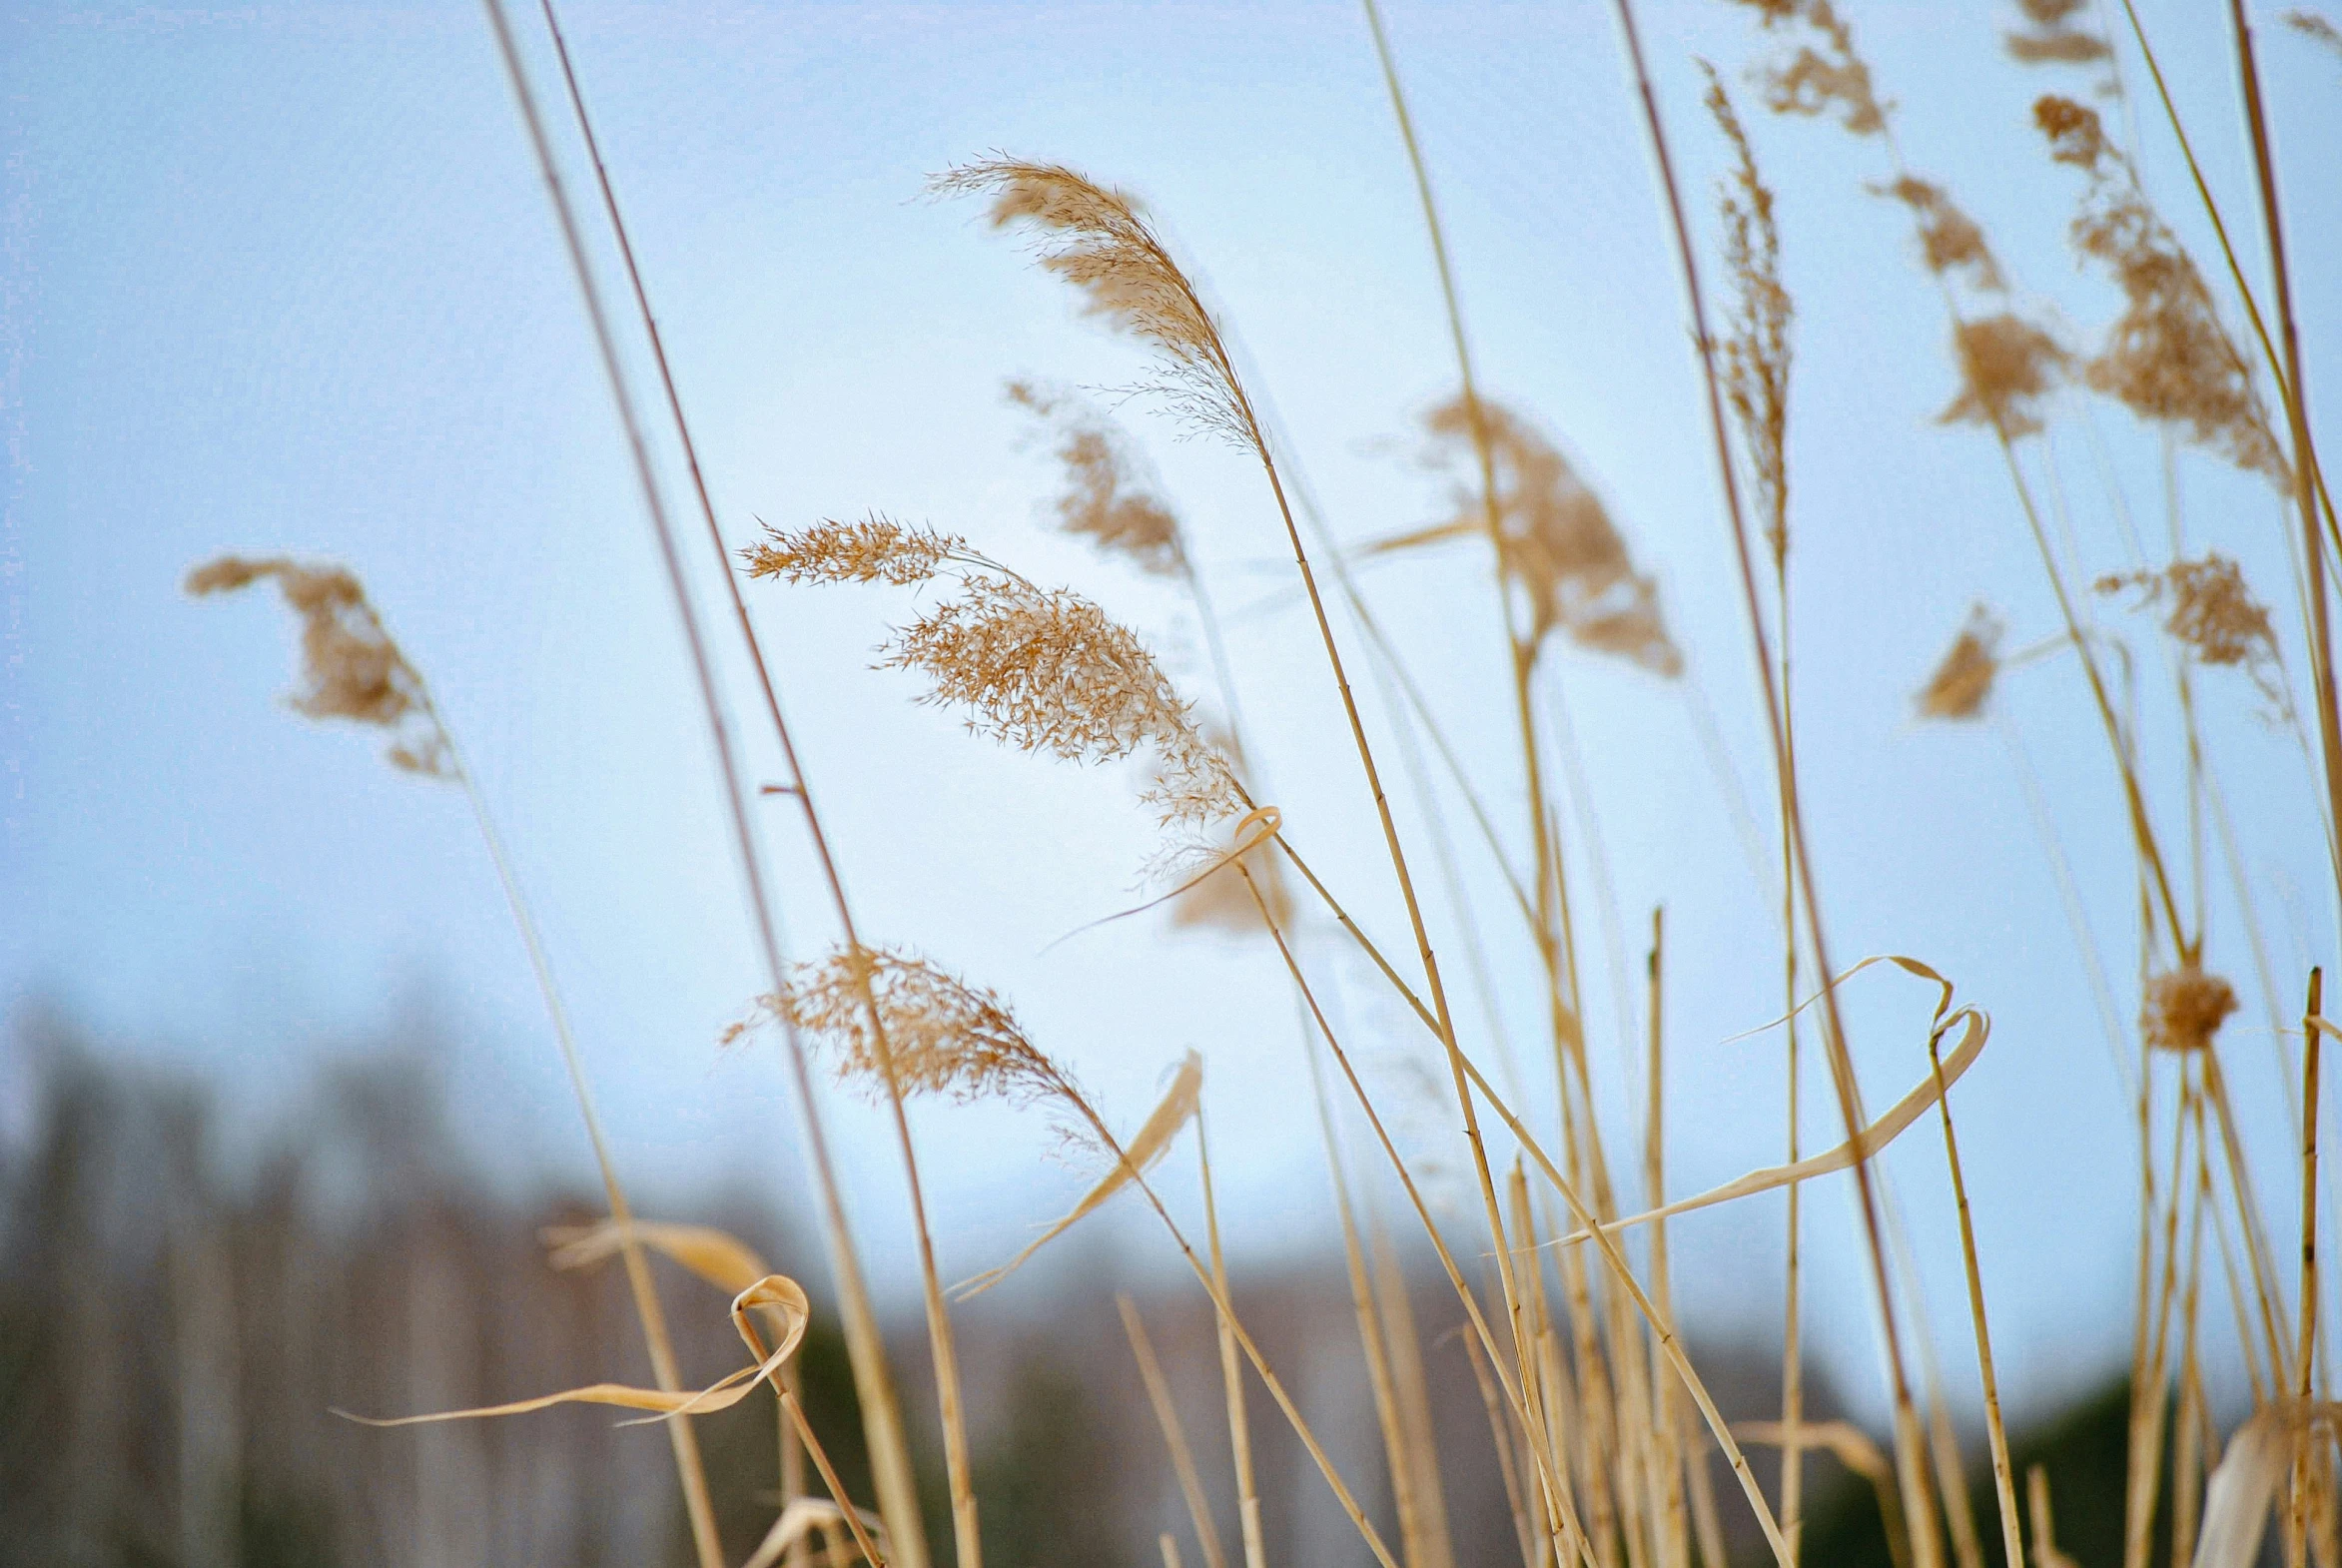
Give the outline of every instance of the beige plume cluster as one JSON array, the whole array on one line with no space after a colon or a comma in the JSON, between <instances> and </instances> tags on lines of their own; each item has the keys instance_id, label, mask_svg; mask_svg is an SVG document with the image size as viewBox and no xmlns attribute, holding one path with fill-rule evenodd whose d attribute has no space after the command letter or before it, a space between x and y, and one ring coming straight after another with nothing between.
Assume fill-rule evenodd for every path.
<instances>
[{"instance_id":1,"label":"beige plume cluster","mask_svg":"<svg viewBox=\"0 0 2342 1568\"><path fill-rule=\"evenodd\" d=\"M294 710L314 719L345 719L390 731L393 737L386 758L400 769L448 781L459 777L453 748L431 704L425 682L392 641L357 577L345 567L301 563L284 556L253 558L227 554L198 567L186 578L185 591L198 596L241 589L271 578L302 623L303 686L287 699Z\"/></svg>"}]
</instances>

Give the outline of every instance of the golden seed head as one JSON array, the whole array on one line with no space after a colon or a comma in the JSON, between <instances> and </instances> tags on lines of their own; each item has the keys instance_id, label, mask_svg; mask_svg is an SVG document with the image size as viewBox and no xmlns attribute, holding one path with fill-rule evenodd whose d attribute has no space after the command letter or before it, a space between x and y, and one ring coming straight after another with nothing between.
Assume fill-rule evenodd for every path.
<instances>
[{"instance_id":1,"label":"golden seed head","mask_svg":"<svg viewBox=\"0 0 2342 1568\"><path fill-rule=\"evenodd\" d=\"M2206 1048L2226 1018L2238 1010L2239 1004L2230 983L2191 964L2163 972L2146 982L2139 1024L2146 1043L2154 1048L2181 1053Z\"/></svg>"},{"instance_id":2,"label":"golden seed head","mask_svg":"<svg viewBox=\"0 0 2342 1568\"><path fill-rule=\"evenodd\" d=\"M394 766L429 777L452 780L459 777L452 746L430 703L424 681L391 640L356 576L344 567L300 564L287 557L250 558L227 555L193 569L186 580L185 591L197 596L240 590L264 578L273 579L302 622L303 685L288 698L289 705L309 718L342 718L390 731L394 738L386 756Z\"/></svg>"},{"instance_id":3,"label":"golden seed head","mask_svg":"<svg viewBox=\"0 0 2342 1568\"><path fill-rule=\"evenodd\" d=\"M760 1015L786 1021L831 1054L839 1080L882 1104L888 1096L887 1067L904 1097L941 1096L961 1105L988 1099L1078 1113L1085 1099L1073 1078L1029 1040L1007 1001L991 988L975 986L915 953L897 949L840 946L820 960L795 966L784 993L759 1001ZM1085 1146L1096 1141L1085 1117L1065 1116L1060 1131L1072 1143ZM731 1026L729 1040L753 1028L753 1021Z\"/></svg>"},{"instance_id":4,"label":"golden seed head","mask_svg":"<svg viewBox=\"0 0 2342 1568\"><path fill-rule=\"evenodd\" d=\"M2004 293L2005 281L1978 225L1952 202L1939 185L1907 175L1890 184L1872 187L1873 192L1900 202L1910 209L1918 223L1925 265L1936 274L1950 276L1964 273L1969 286L1992 293Z\"/></svg>"},{"instance_id":5,"label":"golden seed head","mask_svg":"<svg viewBox=\"0 0 2342 1568\"><path fill-rule=\"evenodd\" d=\"M2000 620L1981 604L1973 606L1964 625L1915 700L1922 717L1949 720L1966 720L1979 716L1990 694L1999 668L1997 648L2004 629Z\"/></svg>"},{"instance_id":6,"label":"golden seed head","mask_svg":"<svg viewBox=\"0 0 2342 1568\"><path fill-rule=\"evenodd\" d=\"M1720 212L1724 228L1726 269L1735 287L1722 354L1724 389L1753 470L1767 537L1777 562L1787 558L1788 476L1786 449L1793 302L1779 275L1780 246L1774 195L1759 173L1751 143L1718 74L1703 61L1709 84L1705 102L1735 154L1735 169L1721 189Z\"/></svg>"},{"instance_id":7,"label":"golden seed head","mask_svg":"<svg viewBox=\"0 0 2342 1568\"><path fill-rule=\"evenodd\" d=\"M1159 375L1136 391L1159 395L1176 416L1250 449L1262 444L1215 323L1135 200L1063 166L996 158L952 169L929 180L936 195L990 195L993 225L1027 231L1041 265L1077 288L1086 296L1087 311L1152 347L1158 357Z\"/></svg>"},{"instance_id":8,"label":"golden seed head","mask_svg":"<svg viewBox=\"0 0 2342 1568\"><path fill-rule=\"evenodd\" d=\"M2073 17L2086 6L2089 0L2016 0L2028 23L2026 29L2002 34L2005 49L2019 64L2087 64L2109 57L2111 50L2103 36L2074 25Z\"/></svg>"},{"instance_id":9,"label":"golden seed head","mask_svg":"<svg viewBox=\"0 0 2342 1568\"><path fill-rule=\"evenodd\" d=\"M1599 498L1558 450L1524 418L1499 404L1479 397L1476 412L1492 458L1501 567L1508 585L1528 601L1530 647L1535 650L1553 631L1590 650L1620 656L1666 678L1680 674L1683 662L1660 613L1655 579L1636 571L1625 544ZM1486 517L1474 454L1474 406L1460 395L1429 410L1424 421L1432 439L1426 457L1435 466L1469 471L1452 489L1454 513L1447 522L1409 536L1414 541L1462 536L1485 537Z\"/></svg>"},{"instance_id":10,"label":"golden seed head","mask_svg":"<svg viewBox=\"0 0 2342 1568\"><path fill-rule=\"evenodd\" d=\"M1245 808L1226 759L1200 735L1189 709L1142 641L1093 602L1067 589L1043 589L1012 573L969 573L962 594L940 604L889 640L880 666L919 670L932 682L924 701L967 708L970 728L1022 749L1093 764L1151 751L1159 776L1144 796L1168 823L1199 824L1238 814Z\"/></svg>"},{"instance_id":11,"label":"golden seed head","mask_svg":"<svg viewBox=\"0 0 2342 1568\"><path fill-rule=\"evenodd\" d=\"M2138 604L2170 603L2162 628L2204 666L2242 667L2280 711L2286 707L2276 639L2269 610L2254 598L2236 560L2214 551L2197 560L2177 560L2160 571L2146 570L2102 576L2093 585L2102 595L2135 589Z\"/></svg>"},{"instance_id":12,"label":"golden seed head","mask_svg":"<svg viewBox=\"0 0 2342 1568\"><path fill-rule=\"evenodd\" d=\"M2076 250L2105 267L2122 291L2127 307L2109 329L2103 348L2082 367L2087 386L2125 405L2142 419L2179 426L2189 439L2289 490L2291 476L2246 360L2221 322L2210 292L2185 249L2147 201L2128 158L2107 139L2095 111L2063 98L2047 95L2034 104L2035 125L2049 141L2053 159L2083 171L2091 181L2071 230Z\"/></svg>"},{"instance_id":13,"label":"golden seed head","mask_svg":"<svg viewBox=\"0 0 2342 1568\"><path fill-rule=\"evenodd\" d=\"M1010 399L1030 411L1055 438L1054 453L1063 467L1066 484L1054 503L1062 528L1157 575L1178 575L1187 568L1181 528L1118 425L1075 393L1015 381L1007 389Z\"/></svg>"},{"instance_id":14,"label":"golden seed head","mask_svg":"<svg viewBox=\"0 0 2342 1568\"><path fill-rule=\"evenodd\" d=\"M2043 424L2035 403L2053 389L2069 360L2065 352L2047 332L2012 313L2005 312L1959 323L1954 329L1953 348L1961 379L1961 392L1939 415L1940 423L1970 422L1993 428L2011 438L2039 431Z\"/></svg>"},{"instance_id":15,"label":"golden seed head","mask_svg":"<svg viewBox=\"0 0 2342 1568\"><path fill-rule=\"evenodd\" d=\"M750 576L796 582L920 584L934 577L947 564L971 555L965 538L926 527L905 525L874 511L852 523L827 519L809 528L792 532L766 525L766 540L744 547L739 554Z\"/></svg>"}]
</instances>

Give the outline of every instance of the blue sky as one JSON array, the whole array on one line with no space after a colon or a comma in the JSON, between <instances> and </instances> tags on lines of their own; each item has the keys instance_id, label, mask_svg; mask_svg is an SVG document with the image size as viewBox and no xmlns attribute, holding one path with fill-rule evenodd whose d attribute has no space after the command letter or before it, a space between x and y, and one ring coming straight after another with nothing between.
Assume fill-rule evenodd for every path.
<instances>
[{"instance_id":1,"label":"blue sky","mask_svg":"<svg viewBox=\"0 0 2342 1568\"><path fill-rule=\"evenodd\" d=\"M186 568L220 550L288 551L351 563L450 711L539 909L625 1169L656 1186L800 1183L791 1109L770 1054L714 1044L760 984L682 648L555 232L478 10L454 5L230 8L13 6L2 16L7 372L4 995L58 1004L116 1046L202 1072L256 1119L324 1055L357 1049L424 997L458 1040L449 1083L481 1157L509 1171L582 1169L582 1144L521 957L459 797L383 767L371 735L312 729L283 709L291 633L273 603L183 599ZM966 532L1032 574L1075 582L1147 632L1191 691L1205 682L1193 626L1174 597L1049 532L1050 471L999 391L1011 375L1115 387L1138 363L966 209L921 198L924 175L995 148L1069 162L1144 195L1220 307L1338 537L1360 542L1437 516L1439 488L1403 458L1413 420L1453 385L1429 254L1361 15L1351 6L837 6L575 7L571 39L730 533L877 508ZM1934 419L1952 392L1941 316L1871 142L1765 115L1739 92L1776 186L1800 337L1793 432L1801 748L1834 955L1916 954L1994 1015L1994 1043L1954 1099L2013 1403L2050 1399L2117 1351L2133 1213L2122 1094L2007 738L2039 781L2127 1016L2135 1004L2134 888L2110 765L2069 659L2012 674L1997 727L1919 727L1909 698L1977 598L2032 642L2055 617L1989 441ZM1262 1257L1326 1234L1325 1188L1272 957L1140 918L1048 945L1131 898L1155 837L1128 777L999 753L868 663L899 596L758 587L754 605L866 927L995 984L1128 1123L1184 1048L1204 1052L1215 1153L1239 1245ZM1561 438L1648 567L1761 822L1769 794L1754 683L1666 233L1608 8L1582 4L1393 7L1388 19L1442 200L1484 383ZM1778 1037L1736 1040L1780 1011L1768 905L1695 729L1687 688L1566 653L1557 665L1617 916L1604 920L1578 818L1591 1023L1618 1127L1638 1108L1609 975L1637 971L1650 907L1670 920L1671 1182L1686 1190L1777 1159L1783 1110ZM1388 940L1405 929L1328 683L1255 471L1132 412L1230 617L1239 680L1288 826ZM2115 302L2063 249L2073 178L2041 156L2026 105L2090 79L2022 72L1998 53L2011 8L1850 5L1911 159L1983 222L2026 304L2087 336ZM2283 995L2335 938L2307 770L2241 681L2210 679L2206 716ZM1482 769L1491 800L1518 809L1481 560L1466 551L1367 574L1376 605ZM918 1118L949 1272L974 1272L1079 1188L1027 1117L940 1107ZM2262 43L2292 216L2312 392L2336 362L2342 64L2271 28ZM2082 573L2131 565L2109 493L2163 528L2161 448L2114 407L2075 399L2033 453L2075 497L2058 537ZM1644 13L1659 88L1697 208L1722 169L1694 58L1740 73L1771 47L1733 6L1681 0ZM2250 171L2218 18L2145 7L2215 187L2243 213ZM2173 465L2190 549L2221 547L2282 607L2284 514L2265 489L2187 451ZM1774 1208L1680 1227L1696 1323L1767 1322L1778 1307ZM2264 1155L2281 1143L2270 1038L2215 842L2206 859L2212 954L2252 1004L2222 1038ZM1858 1058L1875 1104L1919 1079L1929 996L1912 982L1868 976L1849 994ZM877 1118L832 1098L868 1249L891 1286L908 1283L898 1178ZM1348 1024L1426 1157L1451 1136L1436 1099L1410 1100L1424 1045L1345 967ZM1964 1333L1941 1162L1917 1136L1892 1162L1948 1347ZM1836 1197L1816 1205L1817 1337L1853 1367L1870 1345L1852 1235ZM2138 654L2141 724L2166 834L2185 836L2161 655L2144 620L2098 609ZM795 948L828 940L805 849L778 811L762 823ZM2191 244L2205 239L2166 136L2142 104L2137 139L2151 188ZM1530 1026L1527 955L1503 939L1488 950L1516 1030Z\"/></svg>"}]
</instances>

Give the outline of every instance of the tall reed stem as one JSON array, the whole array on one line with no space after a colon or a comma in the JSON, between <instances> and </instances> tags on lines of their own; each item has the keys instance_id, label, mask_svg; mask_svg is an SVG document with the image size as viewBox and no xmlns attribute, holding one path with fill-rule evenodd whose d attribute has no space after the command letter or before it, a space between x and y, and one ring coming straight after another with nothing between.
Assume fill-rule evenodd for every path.
<instances>
[{"instance_id":1,"label":"tall reed stem","mask_svg":"<svg viewBox=\"0 0 2342 1568\"><path fill-rule=\"evenodd\" d=\"M2318 467L2308 419L2307 398L2280 204L2251 30L2241 0L2230 0L2229 9L2267 245L2273 298L2282 353L2294 496L2300 520L2310 624L2307 628L2329 814L2335 836L2329 840L2338 897L2342 897L2342 709L2338 709L2324 556L2314 493Z\"/></svg>"},{"instance_id":2,"label":"tall reed stem","mask_svg":"<svg viewBox=\"0 0 2342 1568\"><path fill-rule=\"evenodd\" d=\"M777 697L777 693L713 505L698 452L621 211L599 150L551 0L539 0L560 61L573 110L594 168L602 199L653 357L672 422L685 455L696 501L769 717L792 782L788 790L800 803L844 940L855 953L863 950L839 871ZM921 1266L923 1297L935 1370L959 1568L981 1568L981 1544L955 1338L936 1260L922 1182L890 1040L867 972L856 971L906 1176Z\"/></svg>"},{"instance_id":3,"label":"tall reed stem","mask_svg":"<svg viewBox=\"0 0 2342 1568\"><path fill-rule=\"evenodd\" d=\"M482 0L540 172L548 191L618 414L686 644L717 759L736 853L746 887L758 945L774 992L784 990L788 977L730 729L717 687L713 663L690 591L676 536L650 457L640 417L620 362L611 323L501 0ZM907 1455L881 1340L840 1194L802 1040L785 1018L783 1035L820 1201L850 1354L892 1549L901 1568L924 1568L923 1538Z\"/></svg>"},{"instance_id":4,"label":"tall reed stem","mask_svg":"<svg viewBox=\"0 0 2342 1568\"><path fill-rule=\"evenodd\" d=\"M1630 0L1615 0L1614 7L1624 38L1658 172L1685 287L1703 379L1711 432L1765 704L1768 734L1791 833L1801 897L1818 970L1827 979L1836 973L1831 966L1773 660L1764 624L1748 527L1741 501L1697 256ZM1895 1407L1898 1460L1917 1564L1932 1568L1937 1547L1934 1516L1918 1451L1918 1421L1908 1376L1870 1163L1866 1155L1854 1164ZM1835 989L1824 984L1824 1045L1848 1137L1857 1137L1864 1122Z\"/></svg>"}]
</instances>

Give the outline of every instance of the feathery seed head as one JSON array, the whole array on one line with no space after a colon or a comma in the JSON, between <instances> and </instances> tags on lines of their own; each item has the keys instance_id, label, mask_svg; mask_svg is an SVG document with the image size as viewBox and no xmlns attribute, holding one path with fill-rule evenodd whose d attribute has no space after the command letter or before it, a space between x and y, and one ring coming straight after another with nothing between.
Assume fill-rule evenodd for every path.
<instances>
[{"instance_id":1,"label":"feathery seed head","mask_svg":"<svg viewBox=\"0 0 2342 1568\"><path fill-rule=\"evenodd\" d=\"M2052 390L2068 361L2066 353L2046 331L2009 312L1959 323L1954 329L1953 346L1961 377L1961 392L1939 415L1940 423L1970 422L1994 428L2011 438L2039 431L2043 423L2033 404Z\"/></svg>"},{"instance_id":2,"label":"feathery seed head","mask_svg":"<svg viewBox=\"0 0 2342 1568\"><path fill-rule=\"evenodd\" d=\"M2162 627L2202 665L2242 667L2280 711L2286 706L2271 613L2253 597L2236 560L2212 551L2199 560L2176 560L2160 572L2149 570L2102 576L2093 586L2104 595L2135 588L2139 605L2169 601L2171 607Z\"/></svg>"},{"instance_id":3,"label":"feathery seed head","mask_svg":"<svg viewBox=\"0 0 2342 1568\"><path fill-rule=\"evenodd\" d=\"M2089 0L2016 0L2026 19L2027 29L2003 34L2004 46L2011 57L2021 64L2084 64L2107 58L2112 53L2104 37L2073 25L2074 14L2083 9Z\"/></svg>"},{"instance_id":4,"label":"feathery seed head","mask_svg":"<svg viewBox=\"0 0 2342 1568\"><path fill-rule=\"evenodd\" d=\"M970 561L973 553L962 536L941 533L930 527L905 525L874 511L852 523L826 519L810 528L791 532L766 525L766 540L743 547L740 554L750 576L793 582L884 582L907 587L932 579L949 563Z\"/></svg>"},{"instance_id":5,"label":"feathery seed head","mask_svg":"<svg viewBox=\"0 0 2342 1568\"><path fill-rule=\"evenodd\" d=\"M1964 721L1979 716L1989 696L1999 668L1997 648L2004 631L2002 623L1983 604L1972 606L1964 626L1914 701L1923 718Z\"/></svg>"},{"instance_id":6,"label":"feathery seed head","mask_svg":"<svg viewBox=\"0 0 2342 1568\"><path fill-rule=\"evenodd\" d=\"M1161 775L1145 796L1167 823L1204 823L1240 813L1244 807L1228 763L1200 734L1189 709L1142 641L1095 603L1067 589L1041 589L1019 576L986 572L967 576L964 593L935 607L887 643L880 666L918 670L932 682L924 702L966 707L970 728L1027 751L1042 751L1071 761L1102 762L1150 750Z\"/></svg>"},{"instance_id":7,"label":"feathery seed head","mask_svg":"<svg viewBox=\"0 0 2342 1568\"><path fill-rule=\"evenodd\" d=\"M788 1022L831 1053L838 1078L876 1102L887 1099L887 1064L903 1096L944 1096L958 1105L993 1099L1019 1105L1042 1103L1061 1114L1060 1131L1070 1144L1095 1145L1095 1134L1079 1112L1086 1100L1072 1077L1029 1040L1005 999L990 988L974 986L921 956L898 949L840 946L821 960L795 966L785 992L759 1001L762 1014ZM741 1023L726 1033L735 1038L753 1025Z\"/></svg>"},{"instance_id":8,"label":"feathery seed head","mask_svg":"<svg viewBox=\"0 0 2342 1568\"><path fill-rule=\"evenodd\" d=\"M1029 410L1056 438L1055 454L1064 468L1066 486L1054 502L1063 530L1089 538L1098 548L1128 557L1148 573L1176 576L1185 570L1186 560L1179 521L1156 492L1117 424L1072 392L1015 381L1007 387L1010 399Z\"/></svg>"},{"instance_id":9,"label":"feathery seed head","mask_svg":"<svg viewBox=\"0 0 2342 1568\"><path fill-rule=\"evenodd\" d=\"M1653 578L1637 571L1603 504L1559 451L1520 415L1484 397L1477 399L1480 420L1493 460L1501 568L1509 585L1525 597L1530 611L1529 642L1534 650L1555 630L1589 650L1621 656L1668 679L1682 671L1682 657L1666 631ZM1424 418L1431 440L1425 456L1434 467L1453 468L1473 454L1472 409L1460 395L1431 409ZM1476 480L1455 485L1453 519L1386 546L1460 536L1484 536L1486 513Z\"/></svg>"},{"instance_id":10,"label":"feathery seed head","mask_svg":"<svg viewBox=\"0 0 2342 1568\"><path fill-rule=\"evenodd\" d=\"M2230 983L2191 964L2165 972L2150 979L2144 988L2140 1026L2147 1045L2176 1053L2205 1049L2227 1017L2240 1007Z\"/></svg>"},{"instance_id":11,"label":"feathery seed head","mask_svg":"<svg viewBox=\"0 0 2342 1568\"><path fill-rule=\"evenodd\" d=\"M2327 18L2305 10L2297 10L2283 12L2281 20L2291 29L2342 57L2342 32Z\"/></svg>"},{"instance_id":12,"label":"feathery seed head","mask_svg":"<svg viewBox=\"0 0 2342 1568\"><path fill-rule=\"evenodd\" d=\"M1780 244L1773 193L1761 178L1748 137L1717 72L1703 60L1709 86L1704 100L1735 153L1735 171L1720 191L1726 264L1735 288L1723 349L1724 389L1754 470L1767 536L1777 563L1786 560L1788 500L1786 429L1792 352L1789 331L1795 307L1779 273Z\"/></svg>"},{"instance_id":13,"label":"feathery seed head","mask_svg":"<svg viewBox=\"0 0 2342 1568\"><path fill-rule=\"evenodd\" d=\"M1262 443L1214 321L1134 200L1063 166L997 158L948 170L928 182L937 195L991 195L993 225L1027 230L1040 264L1084 293L1088 311L1149 345L1159 358L1159 378L1136 390L1159 395L1177 417L1253 450Z\"/></svg>"},{"instance_id":14,"label":"feathery seed head","mask_svg":"<svg viewBox=\"0 0 2342 1568\"><path fill-rule=\"evenodd\" d=\"M185 591L197 596L242 589L263 578L275 579L286 602L302 619L303 686L287 699L293 709L313 719L342 718L388 730L394 736L387 757L394 766L432 778L458 779L453 749L429 700L425 682L392 641L356 576L344 567L300 564L287 557L247 558L228 554L198 567L186 578Z\"/></svg>"},{"instance_id":15,"label":"feathery seed head","mask_svg":"<svg viewBox=\"0 0 2342 1568\"><path fill-rule=\"evenodd\" d=\"M2005 292L2005 282L1978 225L1952 202L1940 186L1908 175L1886 185L1872 186L1872 192L1903 203L1913 214L1919 228L1925 265L1935 274L1949 276L1964 270L1967 282L1974 288L1993 293Z\"/></svg>"},{"instance_id":16,"label":"feathery seed head","mask_svg":"<svg viewBox=\"0 0 2342 1568\"><path fill-rule=\"evenodd\" d=\"M2189 439L2289 490L2290 473L2251 375L2251 368L2220 321L2213 299L2192 259L2146 200L2129 159L2108 141L2095 111L2066 99L2046 95L2035 104L2034 121L2051 145L2053 160L2081 169L2091 181L2071 230L2077 251L2105 267L2126 296L2126 309L2109 329L2103 349L2083 367L2090 388L2121 402L2143 419L2180 426Z\"/></svg>"},{"instance_id":17,"label":"feathery seed head","mask_svg":"<svg viewBox=\"0 0 2342 1568\"><path fill-rule=\"evenodd\" d=\"M1742 0L1760 12L1762 24L1769 29L1801 22L1813 35L1815 42L1801 45L1787 63L1765 68L1760 74L1767 93L1767 105L1775 112L1815 117L1836 112L1844 129L1858 135L1878 134L1886 129L1886 105L1877 97L1868 64L1855 49L1851 28L1828 0Z\"/></svg>"}]
</instances>

